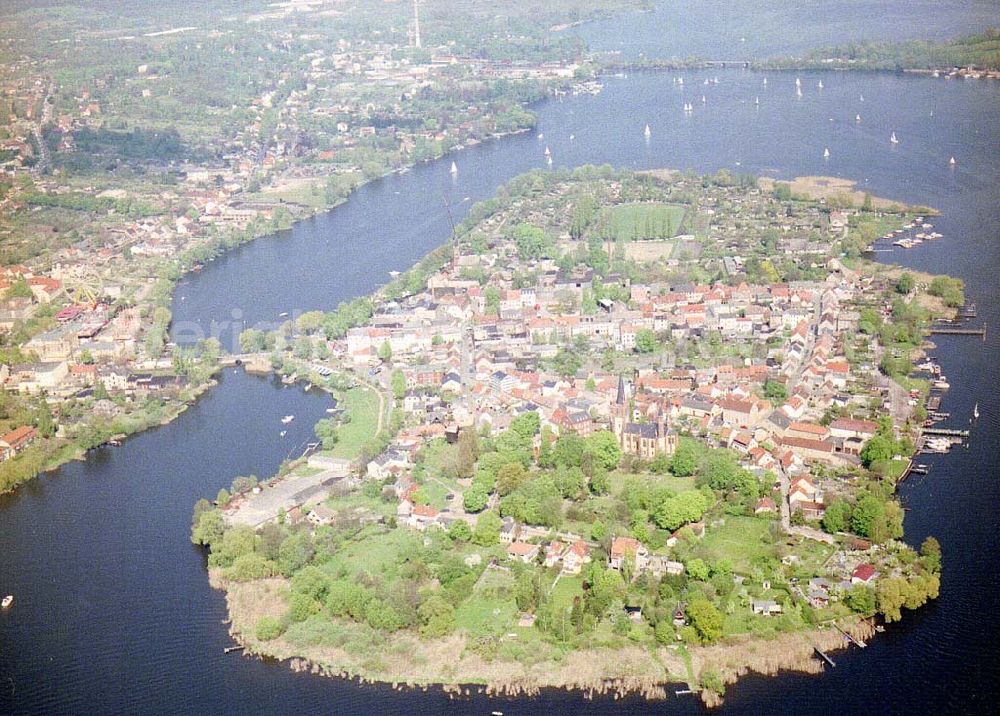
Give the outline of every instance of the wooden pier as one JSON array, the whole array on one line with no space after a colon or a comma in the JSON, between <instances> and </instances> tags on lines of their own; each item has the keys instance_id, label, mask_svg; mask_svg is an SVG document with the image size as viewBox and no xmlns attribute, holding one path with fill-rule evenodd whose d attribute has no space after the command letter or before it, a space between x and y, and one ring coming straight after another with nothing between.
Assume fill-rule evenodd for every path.
<instances>
[{"instance_id":1,"label":"wooden pier","mask_svg":"<svg viewBox=\"0 0 1000 716\"><path fill-rule=\"evenodd\" d=\"M812 645L816 653L825 661L832 667L836 667L835 662L826 654L814 643Z\"/></svg>"},{"instance_id":2,"label":"wooden pier","mask_svg":"<svg viewBox=\"0 0 1000 716\"><path fill-rule=\"evenodd\" d=\"M924 435L967 438L970 434L969 430L950 429L940 428L924 428L922 432Z\"/></svg>"},{"instance_id":3,"label":"wooden pier","mask_svg":"<svg viewBox=\"0 0 1000 716\"><path fill-rule=\"evenodd\" d=\"M849 633L844 630L835 623L834 622L833 626L844 635L847 640L861 648L866 648L867 644L863 641L854 637Z\"/></svg>"},{"instance_id":4,"label":"wooden pier","mask_svg":"<svg viewBox=\"0 0 1000 716\"><path fill-rule=\"evenodd\" d=\"M956 326L932 326L930 330L930 334L945 335L958 335L981 336L985 341L987 329L985 325L979 328L972 328Z\"/></svg>"}]
</instances>

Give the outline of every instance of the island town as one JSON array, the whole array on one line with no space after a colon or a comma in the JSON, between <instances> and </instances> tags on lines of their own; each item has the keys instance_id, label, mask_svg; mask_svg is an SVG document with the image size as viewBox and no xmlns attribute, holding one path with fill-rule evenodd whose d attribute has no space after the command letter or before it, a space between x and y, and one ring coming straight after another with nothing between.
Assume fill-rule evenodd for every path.
<instances>
[{"instance_id":1,"label":"island town","mask_svg":"<svg viewBox=\"0 0 1000 716\"><path fill-rule=\"evenodd\" d=\"M904 513L893 494L923 436L929 382L913 366L931 318L954 315L961 289L939 278L879 269L858 255L858 248L928 212L865 197L789 198L786 187L722 172L709 178L674 172L637 173L585 167L522 175L472 211L450 242L368 299L357 299L330 313L304 313L274 334L246 331L242 361L330 391L338 398L309 452L266 482L246 477L194 510L193 540L209 546L212 578L227 589L234 635L255 653L307 660L320 670L400 683L477 683L512 692L559 685L597 691L612 684L653 694L672 680L717 696L744 668L810 668L811 655L869 639L876 629L938 594L940 549L931 537L917 552L902 541ZM360 646L376 636L391 640L394 657L360 660ZM767 639L786 639L790 661L760 664ZM461 655L446 664L430 655L446 642Z\"/></svg>"}]
</instances>

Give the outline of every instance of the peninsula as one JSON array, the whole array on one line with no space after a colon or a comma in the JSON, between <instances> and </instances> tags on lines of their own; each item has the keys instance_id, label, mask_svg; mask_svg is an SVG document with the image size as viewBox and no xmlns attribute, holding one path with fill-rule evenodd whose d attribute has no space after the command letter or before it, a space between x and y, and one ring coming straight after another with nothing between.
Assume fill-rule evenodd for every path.
<instances>
[{"instance_id":1,"label":"peninsula","mask_svg":"<svg viewBox=\"0 0 1000 716\"><path fill-rule=\"evenodd\" d=\"M240 337L247 357L334 393L339 402L317 426L315 448L263 484L246 477L195 507L191 540L208 548L211 583L226 590L233 635L250 653L273 656L318 672L393 683L517 693L555 687L662 697L671 681L698 690L710 705L745 671L820 670L814 655L857 643L939 594L941 553L933 537L916 550L902 541L904 512L893 495L923 437L934 379L913 366L933 319L951 317L964 300L960 281L887 269L864 258L872 244L929 227L927 210L874 199L835 181L766 182L749 175L619 171L606 166L523 174L473 209L449 242L375 294L324 313L305 314L272 335L250 330Z\"/></svg>"}]
</instances>

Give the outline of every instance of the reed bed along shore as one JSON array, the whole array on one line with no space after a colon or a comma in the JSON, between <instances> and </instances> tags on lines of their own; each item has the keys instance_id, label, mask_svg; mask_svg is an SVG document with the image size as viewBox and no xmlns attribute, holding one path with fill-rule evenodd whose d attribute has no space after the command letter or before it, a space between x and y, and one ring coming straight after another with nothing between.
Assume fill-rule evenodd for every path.
<instances>
[{"instance_id":1,"label":"reed bed along shore","mask_svg":"<svg viewBox=\"0 0 1000 716\"><path fill-rule=\"evenodd\" d=\"M468 647L467 638L461 633L427 641L407 632L384 636L377 653L356 649L347 639L342 646L292 644L283 637L264 642L256 639L255 626L260 617L284 613L287 580L276 578L244 583L226 583L214 569L210 575L211 585L226 591L231 637L245 648L245 654L287 662L293 670L369 684L383 684L395 689L441 689L453 699L476 695L533 697L545 689L562 689L582 692L586 698L620 698L636 695L652 700L665 699L671 690L696 689L707 706L721 705L724 695L701 686L703 675L712 674L715 684L729 685L750 672L771 676L783 670L817 674L826 668L813 649L817 647L827 653L845 648L849 642L833 625L784 634L768 639L748 637L702 647L688 647L690 670L679 649L663 647L652 651L638 646L615 649L582 649L527 663L501 659L486 660ZM864 641L874 636L874 624L863 619L838 624L855 638Z\"/></svg>"}]
</instances>

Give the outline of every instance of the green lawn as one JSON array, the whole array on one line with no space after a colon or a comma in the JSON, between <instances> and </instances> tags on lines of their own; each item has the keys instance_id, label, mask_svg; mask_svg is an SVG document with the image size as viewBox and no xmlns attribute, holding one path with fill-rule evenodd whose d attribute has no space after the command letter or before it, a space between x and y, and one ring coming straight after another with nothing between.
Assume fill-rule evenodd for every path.
<instances>
[{"instance_id":1,"label":"green lawn","mask_svg":"<svg viewBox=\"0 0 1000 716\"><path fill-rule=\"evenodd\" d=\"M562 576L559 580L552 592L552 598L555 605L561 608L567 608L572 607L574 598L583 594L582 581L580 577L572 577Z\"/></svg>"},{"instance_id":2,"label":"green lawn","mask_svg":"<svg viewBox=\"0 0 1000 716\"><path fill-rule=\"evenodd\" d=\"M659 203L644 203L642 204L627 204L611 207L602 212L599 222L601 236L605 239L631 241L647 239L661 239L670 238L678 233L685 211L684 206Z\"/></svg>"},{"instance_id":3,"label":"green lawn","mask_svg":"<svg viewBox=\"0 0 1000 716\"><path fill-rule=\"evenodd\" d=\"M514 599L503 600L474 595L461 603L456 610L456 623L459 628L467 631L471 636L496 635L503 635L510 631L515 626L518 612Z\"/></svg>"},{"instance_id":4,"label":"green lawn","mask_svg":"<svg viewBox=\"0 0 1000 716\"><path fill-rule=\"evenodd\" d=\"M389 580L395 578L398 567L405 554L423 550L423 536L418 532L402 529L396 529L380 534L371 534L359 540L346 543L323 568L331 574L336 574L342 571L352 574L366 572L373 575L383 575Z\"/></svg>"},{"instance_id":5,"label":"green lawn","mask_svg":"<svg viewBox=\"0 0 1000 716\"><path fill-rule=\"evenodd\" d=\"M343 393L340 397L338 406L343 408L350 417L350 422L340 426L338 430L338 442L328 454L340 458L353 459L357 457L363 445L374 437L378 423L378 396L370 389L363 387L357 387Z\"/></svg>"},{"instance_id":6,"label":"green lawn","mask_svg":"<svg viewBox=\"0 0 1000 716\"><path fill-rule=\"evenodd\" d=\"M888 465L886 477L894 481L899 479L909 464L909 461L904 459L895 459L890 461Z\"/></svg>"},{"instance_id":7,"label":"green lawn","mask_svg":"<svg viewBox=\"0 0 1000 716\"><path fill-rule=\"evenodd\" d=\"M694 555L711 562L723 559L729 559L735 571L746 572L750 570L752 561L759 556L775 556L775 547L769 528L775 521L748 517L725 515L725 525L707 529L705 539L694 549Z\"/></svg>"}]
</instances>

